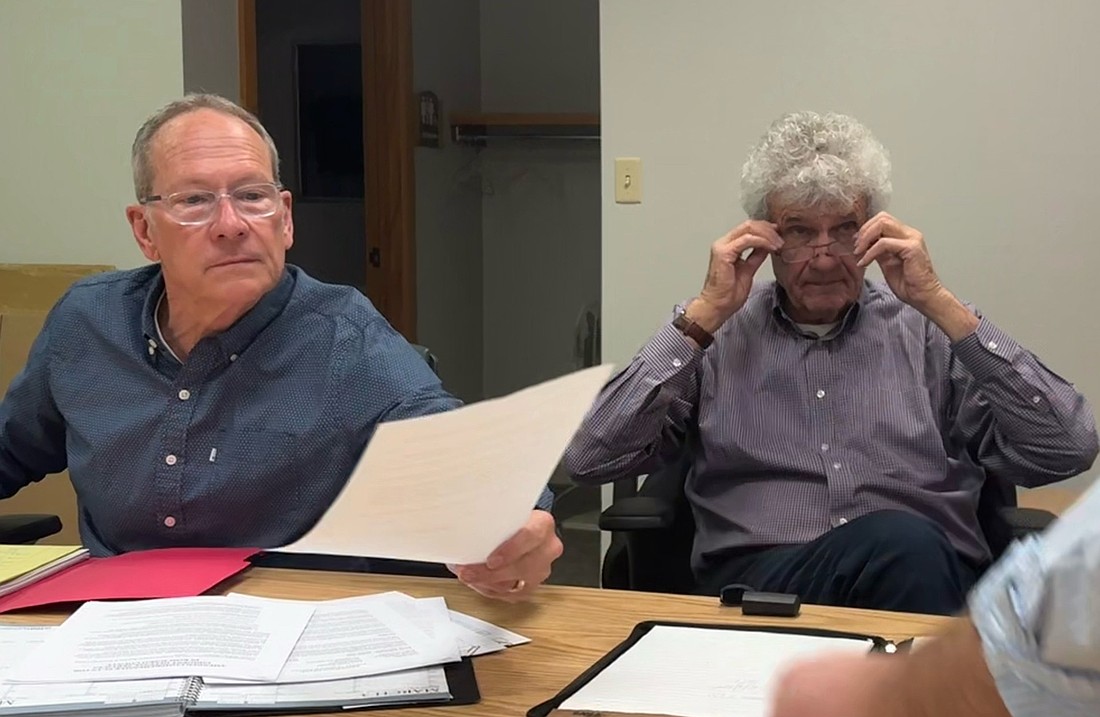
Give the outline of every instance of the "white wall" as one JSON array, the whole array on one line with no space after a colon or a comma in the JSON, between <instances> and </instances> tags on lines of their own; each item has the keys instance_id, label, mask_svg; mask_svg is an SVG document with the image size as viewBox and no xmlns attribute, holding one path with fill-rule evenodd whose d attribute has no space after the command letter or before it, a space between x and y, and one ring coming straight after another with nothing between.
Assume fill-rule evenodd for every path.
<instances>
[{"instance_id":1,"label":"white wall","mask_svg":"<svg viewBox=\"0 0 1100 717\"><path fill-rule=\"evenodd\" d=\"M598 145L572 142L535 143L492 140L479 156L486 192L483 203L484 299L484 387L487 397L500 395L575 370L574 349L576 323L586 306L599 306L600 188ZM485 112L597 112L599 105L599 40L597 0L481 0L481 105Z\"/></svg>"},{"instance_id":2,"label":"white wall","mask_svg":"<svg viewBox=\"0 0 1100 717\"><path fill-rule=\"evenodd\" d=\"M482 203L480 175L475 171L476 149L451 142L445 118L453 111L477 111L480 107L480 20L478 0L413 0L413 63L414 91L432 90L441 100L441 148L415 148L417 275L417 339L438 355L440 375L447 389L467 402L483 397L482 232Z\"/></svg>"},{"instance_id":3,"label":"white wall","mask_svg":"<svg viewBox=\"0 0 1100 717\"><path fill-rule=\"evenodd\" d=\"M4 165L0 177L0 213L5 218L0 241L0 262L103 263L129 268L145 263L132 238L122 210L134 200L129 161L130 145L138 128L147 115L182 92L181 13L179 3L162 0L3 0L0 4L0 85L3 89L3 108L0 112L0 156Z\"/></svg>"},{"instance_id":4,"label":"white wall","mask_svg":"<svg viewBox=\"0 0 1100 717\"><path fill-rule=\"evenodd\" d=\"M240 102L239 69L238 10L236 2L225 0L180 0L182 15L183 75L185 92L202 92L218 94L235 102Z\"/></svg>"},{"instance_id":5,"label":"white wall","mask_svg":"<svg viewBox=\"0 0 1100 717\"><path fill-rule=\"evenodd\" d=\"M1100 4L1087 0L975 0L967 2L884 3L868 0L827 3L793 0L759 3L700 0L689 3L639 3L632 0L601 0L603 232L604 359L621 363L667 318L674 301L693 295L702 283L710 243L743 218L738 199L739 170L747 150L776 116L794 109L834 110L853 114L870 126L893 154L895 194L892 213L924 232L941 279L1076 384L1100 408L1100 344L1096 274L1100 259L1095 210L1100 194L1095 172L1100 163L1100 85L1088 78L1100 61L1094 30L1100 23ZM612 161L617 155L643 158L645 195L641 206L615 205L611 193Z\"/></svg>"}]
</instances>

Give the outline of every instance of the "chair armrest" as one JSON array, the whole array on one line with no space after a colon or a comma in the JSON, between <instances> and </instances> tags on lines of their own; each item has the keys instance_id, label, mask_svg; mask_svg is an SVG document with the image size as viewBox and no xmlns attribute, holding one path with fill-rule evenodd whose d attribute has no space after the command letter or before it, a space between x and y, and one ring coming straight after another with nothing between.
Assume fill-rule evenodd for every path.
<instances>
[{"instance_id":1,"label":"chair armrest","mask_svg":"<svg viewBox=\"0 0 1100 717\"><path fill-rule=\"evenodd\" d=\"M20 514L16 515L0 515L0 544L24 544L31 543L59 532L62 527L59 517L55 515L39 514Z\"/></svg>"},{"instance_id":2,"label":"chair armrest","mask_svg":"<svg viewBox=\"0 0 1100 717\"><path fill-rule=\"evenodd\" d=\"M1001 509L1000 513L1009 526L1014 539L1025 537L1030 534L1043 531L1058 518L1054 513L1042 509L1013 507Z\"/></svg>"},{"instance_id":3,"label":"chair armrest","mask_svg":"<svg viewBox=\"0 0 1100 717\"><path fill-rule=\"evenodd\" d=\"M675 517L675 507L673 503L659 498L644 496L634 496L617 500L600 515L599 526L602 531L627 531L667 529L673 525Z\"/></svg>"}]
</instances>

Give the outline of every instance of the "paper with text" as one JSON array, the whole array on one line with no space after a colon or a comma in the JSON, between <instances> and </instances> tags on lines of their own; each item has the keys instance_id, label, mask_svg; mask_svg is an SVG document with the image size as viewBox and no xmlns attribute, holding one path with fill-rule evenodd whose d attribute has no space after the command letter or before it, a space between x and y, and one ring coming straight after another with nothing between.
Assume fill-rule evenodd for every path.
<instances>
[{"instance_id":1,"label":"paper with text","mask_svg":"<svg viewBox=\"0 0 1100 717\"><path fill-rule=\"evenodd\" d=\"M0 626L0 716L12 711L23 713L52 707L65 706L68 710L81 706L97 707L107 704L118 705L181 703L190 680L181 679L45 684L27 684L5 683L4 678L7 673L44 643L55 628L48 626L6 626Z\"/></svg>"},{"instance_id":2,"label":"paper with text","mask_svg":"<svg viewBox=\"0 0 1100 717\"><path fill-rule=\"evenodd\" d=\"M449 615L457 631L457 636L462 653L465 657L487 654L500 651L510 647L530 642L529 638L474 617L451 610Z\"/></svg>"},{"instance_id":3,"label":"paper with text","mask_svg":"<svg viewBox=\"0 0 1100 717\"><path fill-rule=\"evenodd\" d=\"M142 679L169 677L213 677L265 681L275 681L313 614L313 603L270 600L243 600L230 596L204 596L121 603L91 602L84 604L7 676L10 682L74 682Z\"/></svg>"},{"instance_id":4,"label":"paper with text","mask_svg":"<svg viewBox=\"0 0 1100 717\"><path fill-rule=\"evenodd\" d=\"M605 365L590 368L496 399L479 402L450 412L380 424L339 497L313 529L282 551L391 558L458 564L480 563L525 524L539 496L586 413L614 369Z\"/></svg>"},{"instance_id":5,"label":"paper with text","mask_svg":"<svg viewBox=\"0 0 1100 717\"><path fill-rule=\"evenodd\" d=\"M279 683L291 683L334 680L374 675L458 661L460 657L453 633L448 630L437 637L425 634L424 630L405 617L394 604L396 592L309 603L314 606L314 613L275 681ZM208 684L225 684L231 682L211 677ZM233 595L239 599L269 601L249 596Z\"/></svg>"},{"instance_id":6,"label":"paper with text","mask_svg":"<svg viewBox=\"0 0 1100 717\"><path fill-rule=\"evenodd\" d=\"M824 650L849 650L866 653L872 648L870 641L750 631L661 626L655 626L628 650L561 704L561 710L664 715L672 717L765 717L773 679L783 664L792 659Z\"/></svg>"}]
</instances>

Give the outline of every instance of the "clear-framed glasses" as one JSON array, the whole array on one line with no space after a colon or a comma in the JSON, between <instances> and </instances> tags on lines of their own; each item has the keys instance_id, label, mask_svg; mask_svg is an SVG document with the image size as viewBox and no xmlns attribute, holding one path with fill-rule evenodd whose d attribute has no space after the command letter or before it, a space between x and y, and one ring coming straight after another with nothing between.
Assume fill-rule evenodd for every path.
<instances>
[{"instance_id":1,"label":"clear-framed glasses","mask_svg":"<svg viewBox=\"0 0 1100 717\"><path fill-rule=\"evenodd\" d=\"M180 191L165 195L154 195L143 198L139 203L143 205L158 203L175 222L182 225L202 225L212 220L216 213L222 198L229 198L236 212L242 217L258 219L274 215L280 206L282 187L272 183L258 183L238 187L223 193L197 189Z\"/></svg>"},{"instance_id":2,"label":"clear-framed glasses","mask_svg":"<svg viewBox=\"0 0 1100 717\"><path fill-rule=\"evenodd\" d=\"M814 257L818 250L823 249L829 254L835 257L852 256L854 252L859 226L852 222L844 224L829 231L830 242L826 244L812 244L819 234L818 230L798 225L786 228L779 233L785 245L778 253L780 258L784 263L792 264L808 261Z\"/></svg>"}]
</instances>

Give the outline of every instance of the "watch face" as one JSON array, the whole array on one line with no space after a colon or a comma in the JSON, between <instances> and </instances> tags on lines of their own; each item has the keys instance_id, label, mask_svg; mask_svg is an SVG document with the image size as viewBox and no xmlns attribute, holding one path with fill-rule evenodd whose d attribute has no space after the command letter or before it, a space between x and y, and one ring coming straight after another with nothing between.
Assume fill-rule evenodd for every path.
<instances>
[{"instance_id":1,"label":"watch face","mask_svg":"<svg viewBox=\"0 0 1100 717\"><path fill-rule=\"evenodd\" d=\"M686 312L686 307L682 305L678 304L674 308L674 312L675 316L683 316Z\"/></svg>"}]
</instances>

